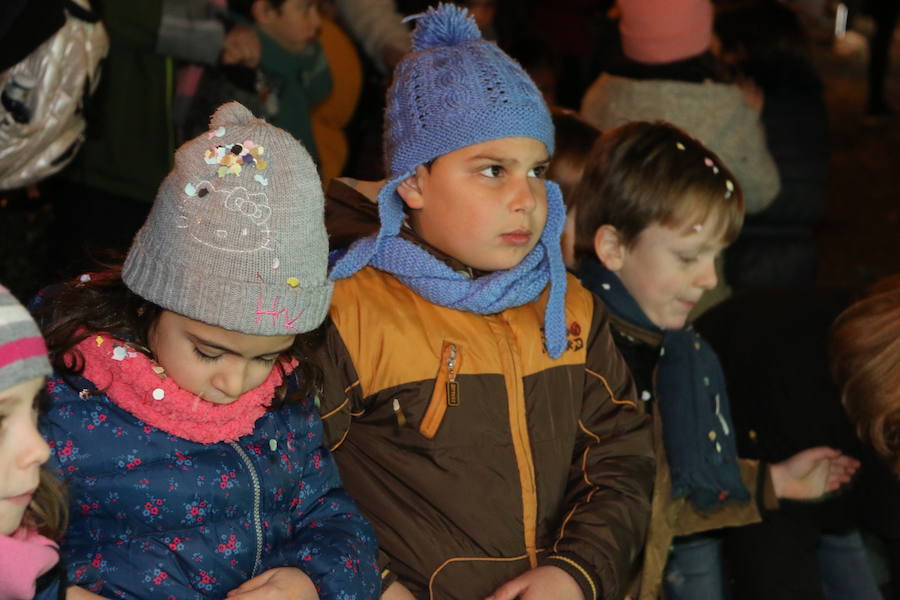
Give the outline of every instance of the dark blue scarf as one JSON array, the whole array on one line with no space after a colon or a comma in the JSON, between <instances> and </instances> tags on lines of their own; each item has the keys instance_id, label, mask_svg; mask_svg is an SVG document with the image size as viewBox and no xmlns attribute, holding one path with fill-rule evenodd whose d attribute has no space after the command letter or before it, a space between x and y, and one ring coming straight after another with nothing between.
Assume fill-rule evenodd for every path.
<instances>
[{"instance_id":1,"label":"dark blue scarf","mask_svg":"<svg viewBox=\"0 0 900 600\"><path fill-rule=\"evenodd\" d=\"M662 420L663 438L672 477L672 498L687 496L698 509L708 512L728 500L747 501L751 498L741 478L727 392L721 365L715 352L690 326L679 330L664 330L655 325L647 316L616 275L595 260L583 261L579 275L584 285L601 298L613 315L636 326L662 335L662 343L656 375L656 408Z\"/></svg>"}]
</instances>

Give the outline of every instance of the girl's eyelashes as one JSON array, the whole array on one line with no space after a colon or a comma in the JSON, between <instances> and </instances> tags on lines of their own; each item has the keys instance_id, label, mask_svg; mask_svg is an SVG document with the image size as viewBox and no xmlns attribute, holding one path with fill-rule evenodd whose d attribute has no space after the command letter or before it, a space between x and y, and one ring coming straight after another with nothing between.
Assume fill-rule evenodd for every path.
<instances>
[{"instance_id":1,"label":"girl's eyelashes","mask_svg":"<svg viewBox=\"0 0 900 600\"><path fill-rule=\"evenodd\" d=\"M221 355L210 355L203 352L198 348L194 346L194 353L202 360L212 362L221 358ZM262 356L254 358L254 360L268 364L274 363L280 355L268 356Z\"/></svg>"},{"instance_id":2,"label":"girl's eyelashes","mask_svg":"<svg viewBox=\"0 0 900 600\"><path fill-rule=\"evenodd\" d=\"M688 265L696 263L700 257L695 256L691 256L678 254L677 256L679 260L683 263Z\"/></svg>"},{"instance_id":3,"label":"girl's eyelashes","mask_svg":"<svg viewBox=\"0 0 900 600\"><path fill-rule=\"evenodd\" d=\"M194 351L198 358L202 360L211 362L219 359L221 355L210 355L206 354L196 347L194 347Z\"/></svg>"}]
</instances>

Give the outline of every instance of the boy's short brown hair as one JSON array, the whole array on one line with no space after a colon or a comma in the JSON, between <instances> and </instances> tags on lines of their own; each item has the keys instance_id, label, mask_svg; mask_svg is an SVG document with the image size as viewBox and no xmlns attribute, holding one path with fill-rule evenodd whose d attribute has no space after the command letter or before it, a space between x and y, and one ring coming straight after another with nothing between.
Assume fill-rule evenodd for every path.
<instances>
[{"instance_id":1,"label":"boy's short brown hair","mask_svg":"<svg viewBox=\"0 0 900 600\"><path fill-rule=\"evenodd\" d=\"M866 297L847 308L836 320L832 327L830 342L832 374L841 391L841 398L847 413L860 438L871 444L878 453L888 460L894 472L900 476L900 275L894 275L875 284Z\"/></svg>"},{"instance_id":2,"label":"boy's short brown hair","mask_svg":"<svg viewBox=\"0 0 900 600\"><path fill-rule=\"evenodd\" d=\"M575 189L587 162L591 150L601 131L569 110L558 108L551 108L551 112L555 130L555 141L556 147L547 174L547 178L557 183L563 192L563 196L567 209L571 207ZM578 180L570 181L570 175L578 175Z\"/></svg>"},{"instance_id":3,"label":"boy's short brown hair","mask_svg":"<svg viewBox=\"0 0 900 600\"><path fill-rule=\"evenodd\" d=\"M596 230L605 224L615 227L627 245L633 244L641 232L652 224L675 226L688 220L703 222L710 214L718 214L723 240L729 244L736 239L743 222L744 206L742 193L736 179L716 155L686 133L667 123L633 122L604 133L593 146L580 182L575 191L572 205L577 209L575 252L577 260L594 256L594 238Z\"/></svg>"}]
</instances>

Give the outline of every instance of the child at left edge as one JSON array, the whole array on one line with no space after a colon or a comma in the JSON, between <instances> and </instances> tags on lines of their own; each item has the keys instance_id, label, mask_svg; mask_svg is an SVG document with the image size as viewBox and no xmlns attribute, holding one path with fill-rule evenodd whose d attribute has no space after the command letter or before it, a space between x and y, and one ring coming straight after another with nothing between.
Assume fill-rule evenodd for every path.
<instances>
[{"instance_id":1,"label":"child at left edge","mask_svg":"<svg viewBox=\"0 0 900 600\"><path fill-rule=\"evenodd\" d=\"M65 571L60 564L57 542L65 526L66 512L64 496L60 485L41 465L49 458L50 450L36 428L37 411L42 397L41 390L51 370L45 345L37 326L28 312L7 289L0 285L0 600L52 600L67 592L70 598L98 598L80 589L80 596L65 586Z\"/></svg>"},{"instance_id":2,"label":"child at left edge","mask_svg":"<svg viewBox=\"0 0 900 600\"><path fill-rule=\"evenodd\" d=\"M51 404L39 425L52 450L50 464L69 488L71 520L61 547L71 582L99 595L122 598L286 598L308 600L365 600L375 597L379 586L374 532L341 486L334 460L322 444L322 426L316 410L317 370L309 356L333 290L326 278L327 250L321 187L312 159L290 134L266 123L237 102L218 108L207 132L177 150L174 169L162 183L148 219L136 237L122 267L80 277L40 296L37 306L55 372L47 385Z\"/></svg>"}]
</instances>

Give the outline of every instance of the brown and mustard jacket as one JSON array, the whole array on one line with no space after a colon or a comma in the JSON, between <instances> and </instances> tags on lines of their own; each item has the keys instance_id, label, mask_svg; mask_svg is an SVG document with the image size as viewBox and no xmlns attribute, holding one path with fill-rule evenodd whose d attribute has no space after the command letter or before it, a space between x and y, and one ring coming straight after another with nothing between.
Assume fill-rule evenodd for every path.
<instances>
[{"instance_id":1,"label":"brown and mustard jacket","mask_svg":"<svg viewBox=\"0 0 900 600\"><path fill-rule=\"evenodd\" d=\"M555 361L545 352L541 332L547 291L532 303L491 315L476 315L429 303L389 274L367 267L350 278L337 282L320 358L326 375L321 414L344 484L378 532L386 582L397 578L418 598L474 600L484 598L507 581L538 565L557 565L575 578L588 598L622 598L647 531L654 466L650 423L635 399L633 380L612 341L604 308L570 276L566 301L569 349Z\"/></svg>"},{"instance_id":2,"label":"brown and mustard jacket","mask_svg":"<svg viewBox=\"0 0 900 600\"><path fill-rule=\"evenodd\" d=\"M767 468L756 460L741 459L739 464L743 482L754 498L748 502L729 502L709 513L700 512L687 498L672 499L672 481L664 446L661 418L653 417L653 440L657 461L657 469L652 501L652 515L640 568L628 587L627 600L656 600L660 598L663 575L670 548L675 538L727 527L741 526L760 521L763 510L775 509L778 505L770 475ZM647 401L653 401L656 396L654 385L656 365L662 340L659 334L643 329L616 317L611 317L611 330L616 344L632 371L641 397Z\"/></svg>"}]
</instances>

